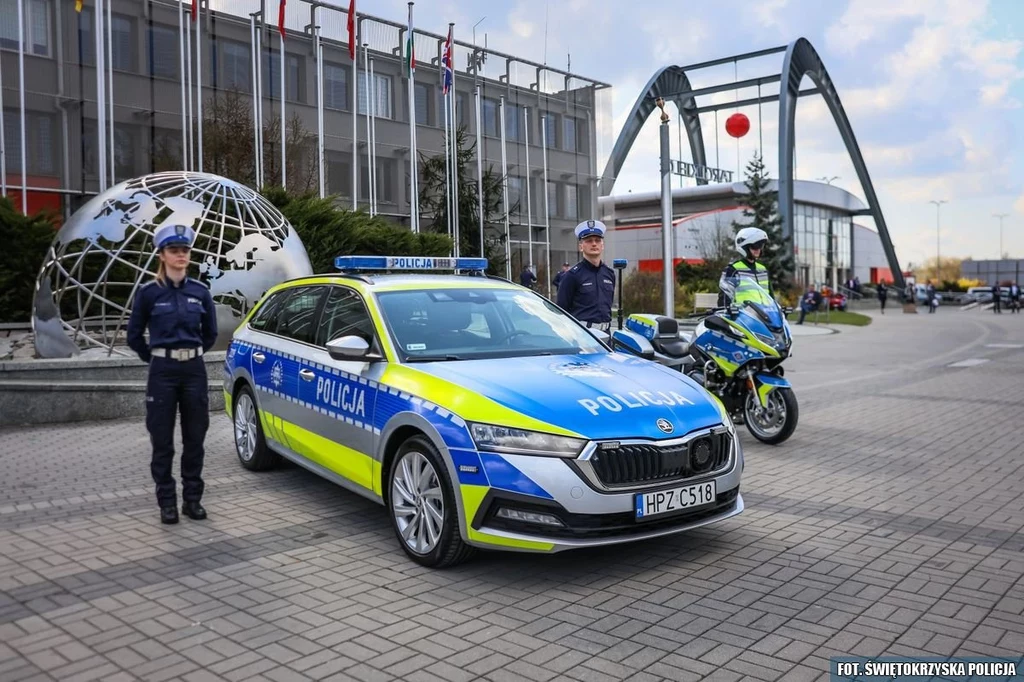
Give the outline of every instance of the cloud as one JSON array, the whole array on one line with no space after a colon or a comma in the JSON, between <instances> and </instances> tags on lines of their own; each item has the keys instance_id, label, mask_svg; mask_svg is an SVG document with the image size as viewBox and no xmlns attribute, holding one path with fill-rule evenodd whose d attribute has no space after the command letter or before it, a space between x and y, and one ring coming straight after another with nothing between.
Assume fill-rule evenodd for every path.
<instances>
[{"instance_id":1,"label":"cloud","mask_svg":"<svg viewBox=\"0 0 1024 682\"><path fill-rule=\"evenodd\" d=\"M1014 211L1020 215L1024 216L1024 193L1022 193L1015 202L1013 206Z\"/></svg>"}]
</instances>

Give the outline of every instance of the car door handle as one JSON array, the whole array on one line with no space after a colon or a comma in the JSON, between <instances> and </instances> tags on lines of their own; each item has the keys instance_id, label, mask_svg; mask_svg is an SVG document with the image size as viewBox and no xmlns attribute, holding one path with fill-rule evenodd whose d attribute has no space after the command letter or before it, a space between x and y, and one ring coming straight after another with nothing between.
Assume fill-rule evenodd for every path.
<instances>
[{"instance_id":1,"label":"car door handle","mask_svg":"<svg viewBox=\"0 0 1024 682\"><path fill-rule=\"evenodd\" d=\"M261 352L254 352L253 355L253 359L258 363L262 363L265 359L265 354Z\"/></svg>"},{"instance_id":2,"label":"car door handle","mask_svg":"<svg viewBox=\"0 0 1024 682\"><path fill-rule=\"evenodd\" d=\"M314 372L310 370L306 369L302 369L299 373L300 377L306 381L312 381L316 376Z\"/></svg>"}]
</instances>

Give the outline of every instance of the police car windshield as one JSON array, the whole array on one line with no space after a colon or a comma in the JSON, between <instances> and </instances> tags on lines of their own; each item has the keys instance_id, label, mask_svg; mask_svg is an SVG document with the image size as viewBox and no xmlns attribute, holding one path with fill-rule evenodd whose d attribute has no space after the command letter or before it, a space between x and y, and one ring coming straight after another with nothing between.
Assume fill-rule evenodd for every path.
<instances>
[{"instance_id":1,"label":"police car windshield","mask_svg":"<svg viewBox=\"0 0 1024 682\"><path fill-rule=\"evenodd\" d=\"M385 292L375 294L396 346L406 362L431 361L451 357L463 360L489 358L607 352L605 348L583 328L552 304L536 294L517 290L454 288Z\"/></svg>"}]
</instances>

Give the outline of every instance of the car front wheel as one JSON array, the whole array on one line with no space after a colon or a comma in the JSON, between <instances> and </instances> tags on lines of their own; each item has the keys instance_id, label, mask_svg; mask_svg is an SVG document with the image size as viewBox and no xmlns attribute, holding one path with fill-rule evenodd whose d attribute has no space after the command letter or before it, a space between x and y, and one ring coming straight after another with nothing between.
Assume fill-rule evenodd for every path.
<instances>
[{"instance_id":1,"label":"car front wheel","mask_svg":"<svg viewBox=\"0 0 1024 682\"><path fill-rule=\"evenodd\" d=\"M441 456L431 442L424 436L415 436L404 442L399 449L389 472L388 491L388 506L395 533L403 549L412 560L427 567L438 568L452 566L465 560L472 554L472 548L463 541L460 534L453 486Z\"/></svg>"}]
</instances>

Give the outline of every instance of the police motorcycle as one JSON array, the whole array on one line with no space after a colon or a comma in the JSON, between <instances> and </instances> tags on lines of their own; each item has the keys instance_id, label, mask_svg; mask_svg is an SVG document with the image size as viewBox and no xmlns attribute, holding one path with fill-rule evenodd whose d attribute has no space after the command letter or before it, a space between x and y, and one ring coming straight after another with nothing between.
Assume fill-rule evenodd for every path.
<instances>
[{"instance_id":1,"label":"police motorcycle","mask_svg":"<svg viewBox=\"0 0 1024 682\"><path fill-rule=\"evenodd\" d=\"M611 341L613 349L634 354L678 370L692 378L721 400L736 423L744 423L755 438L767 444L779 444L788 439L795 430L799 415L798 403L789 382L784 377L782 363L790 354L792 338L783 310L754 277L746 273L737 273L731 277L720 279L720 286L733 302L729 307L714 309L702 316L691 338L687 339L680 334L677 321L671 317L646 314L630 314L623 329L620 304L619 329L613 332Z\"/></svg>"}]
</instances>

